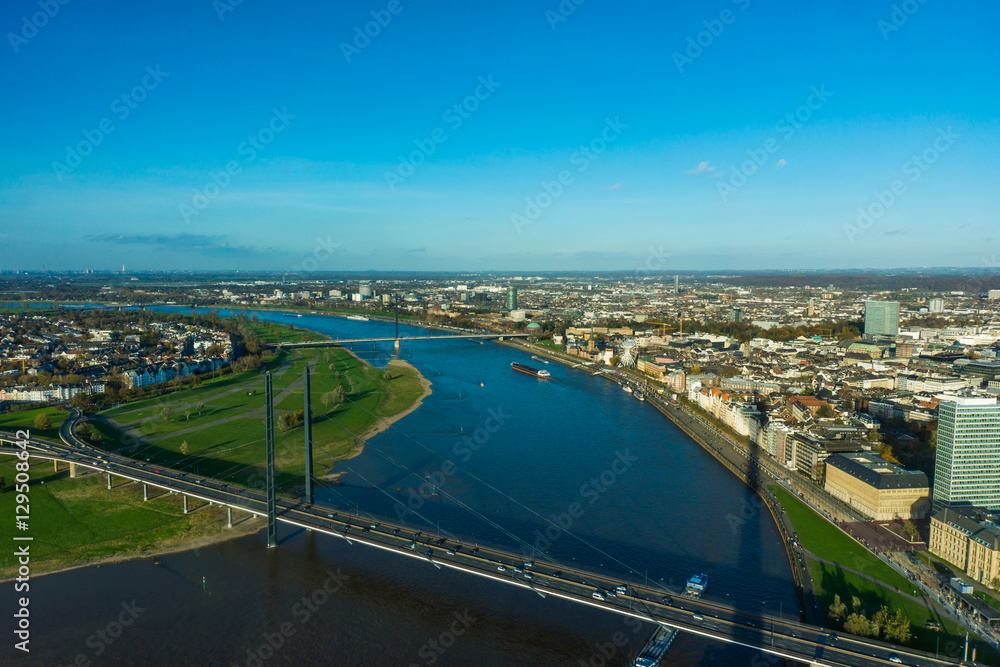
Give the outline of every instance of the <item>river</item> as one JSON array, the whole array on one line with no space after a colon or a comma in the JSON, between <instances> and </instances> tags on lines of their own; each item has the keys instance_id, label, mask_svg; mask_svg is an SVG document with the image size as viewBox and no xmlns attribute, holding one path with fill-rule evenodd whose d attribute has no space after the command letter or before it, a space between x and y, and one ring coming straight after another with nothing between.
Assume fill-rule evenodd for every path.
<instances>
[{"instance_id":1,"label":"river","mask_svg":"<svg viewBox=\"0 0 1000 667\"><path fill-rule=\"evenodd\" d=\"M553 362L544 366L523 352L493 343L444 340L404 343L400 354L434 384L421 408L371 440L362 455L337 466L345 486L320 488L316 500L336 507L503 547L655 583L676 591L691 574L705 572L711 577L707 596L752 611L795 610L795 593L780 537L768 513L756 511L751 493L666 418L604 379ZM653 626L414 561L331 538L279 526L279 548L268 550L260 534L162 558L80 569L38 578L31 583L33 649L29 658L13 656L16 665L400 665L481 666L628 665L651 633ZM775 665L748 650L681 634L663 665ZM392 323L353 321L338 317L257 312L258 317L342 338L393 335ZM379 367L393 357L392 344L356 345L355 353ZM510 370L512 360L548 369L553 378L543 381ZM425 329L401 325L401 335L424 335ZM4 600L12 598L10 584L4 584ZM0 655L13 654L8 639Z\"/></svg>"}]
</instances>

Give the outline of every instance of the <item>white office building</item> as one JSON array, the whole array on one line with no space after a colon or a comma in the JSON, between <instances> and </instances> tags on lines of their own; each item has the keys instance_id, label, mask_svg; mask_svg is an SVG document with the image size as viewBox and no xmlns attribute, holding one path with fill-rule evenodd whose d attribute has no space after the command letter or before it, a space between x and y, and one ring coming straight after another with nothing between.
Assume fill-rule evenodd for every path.
<instances>
[{"instance_id":1,"label":"white office building","mask_svg":"<svg viewBox=\"0 0 1000 667\"><path fill-rule=\"evenodd\" d=\"M937 511L953 505L968 505L985 507L992 510L1000 510L1000 405L995 398L970 398L944 394L937 396L940 400L933 497L933 510Z\"/></svg>"}]
</instances>

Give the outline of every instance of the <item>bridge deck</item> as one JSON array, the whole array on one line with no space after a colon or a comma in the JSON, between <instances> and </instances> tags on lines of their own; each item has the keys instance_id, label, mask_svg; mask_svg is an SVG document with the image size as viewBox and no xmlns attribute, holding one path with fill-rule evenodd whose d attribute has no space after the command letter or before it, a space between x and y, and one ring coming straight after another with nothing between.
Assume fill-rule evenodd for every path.
<instances>
[{"instance_id":1,"label":"bridge deck","mask_svg":"<svg viewBox=\"0 0 1000 667\"><path fill-rule=\"evenodd\" d=\"M789 659L822 666L892 665L887 657L897 654L907 665L955 665L959 662L847 634L830 643L828 630L788 619L741 611L736 607L702 599L696 600L665 589L554 562L536 562L528 568L519 553L492 548L480 547L463 540L432 535L411 528L381 521L373 522L322 507L284 499L278 500L278 521L419 560L437 567L446 567L535 592L541 597L552 596L706 637L747 647ZM263 493L107 453L81 444L75 446L31 440L30 455L31 459L62 461L260 516L266 514L266 499ZM13 435L0 433L0 453L17 454ZM629 592L617 596L608 593L623 584ZM605 595L603 600L592 597L597 590Z\"/></svg>"}]
</instances>

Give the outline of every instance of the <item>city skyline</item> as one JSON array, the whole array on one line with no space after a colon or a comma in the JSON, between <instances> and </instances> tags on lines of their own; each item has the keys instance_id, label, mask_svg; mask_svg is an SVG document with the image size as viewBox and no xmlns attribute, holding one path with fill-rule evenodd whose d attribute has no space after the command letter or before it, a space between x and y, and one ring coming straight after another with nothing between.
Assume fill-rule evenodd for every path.
<instances>
[{"instance_id":1,"label":"city skyline","mask_svg":"<svg viewBox=\"0 0 1000 667\"><path fill-rule=\"evenodd\" d=\"M629 10L590 3L506 4L502 7L427 6L403 1L330 8L302 2L278 9L240 3L183 3L169 8L63 4L42 22L36 3L17 3L1 10L7 41L2 83L22 100L8 107L0 190L0 269L194 270L360 271L721 270L959 266L980 269L996 266L996 195L989 177L998 142L997 97L990 85L998 58L990 30L1000 10L986 5L887 4L789 10L742 1L669 9L642 2Z\"/></svg>"}]
</instances>

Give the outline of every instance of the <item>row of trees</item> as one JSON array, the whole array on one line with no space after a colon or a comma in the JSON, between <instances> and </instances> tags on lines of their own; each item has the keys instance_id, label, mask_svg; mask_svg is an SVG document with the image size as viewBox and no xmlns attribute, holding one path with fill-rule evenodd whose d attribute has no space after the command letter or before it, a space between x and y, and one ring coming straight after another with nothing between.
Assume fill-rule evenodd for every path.
<instances>
[{"instance_id":1,"label":"row of trees","mask_svg":"<svg viewBox=\"0 0 1000 667\"><path fill-rule=\"evenodd\" d=\"M912 635L910 620L906 617L901 609L896 610L894 615L886 605L882 605L870 618L865 615L860 599L856 596L852 596L852 613L848 614L848 607L841 599L839 595L835 595L834 602L829 606L828 615L833 620L843 622L843 629L852 634L864 637L881 638L899 644L905 644L911 639Z\"/></svg>"}]
</instances>

